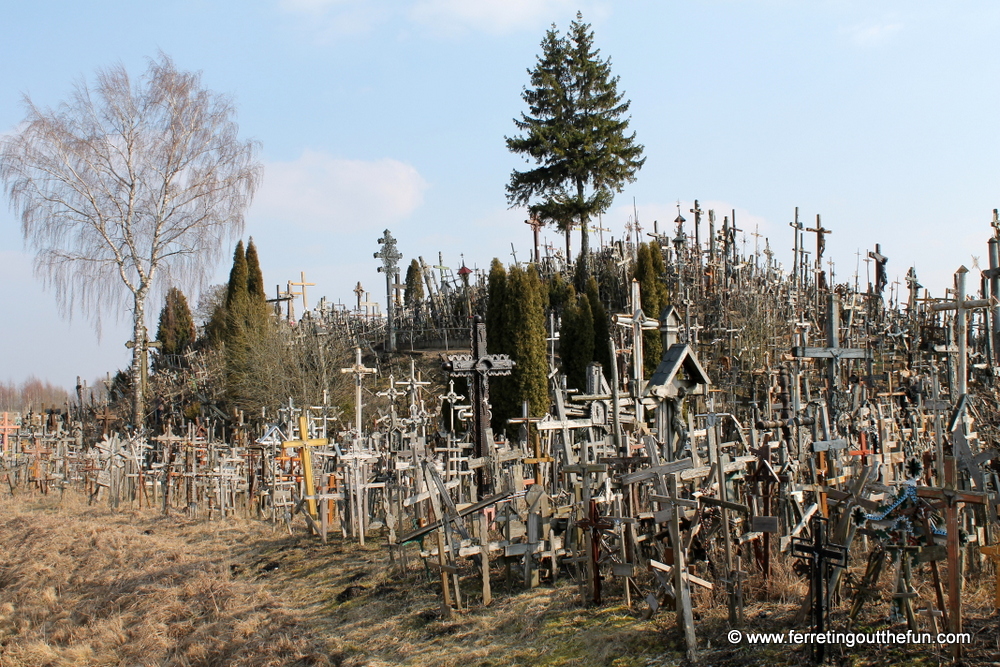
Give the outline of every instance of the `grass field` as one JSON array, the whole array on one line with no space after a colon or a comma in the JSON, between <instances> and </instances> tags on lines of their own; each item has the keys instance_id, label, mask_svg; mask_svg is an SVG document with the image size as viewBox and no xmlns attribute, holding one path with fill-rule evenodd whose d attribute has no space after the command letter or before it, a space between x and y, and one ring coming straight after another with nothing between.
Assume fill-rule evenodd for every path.
<instances>
[{"instance_id":1,"label":"grass field","mask_svg":"<svg viewBox=\"0 0 1000 667\"><path fill-rule=\"evenodd\" d=\"M506 586L502 564L493 569L494 604L481 606L478 579L470 565L462 587L469 609L442 619L437 576L413 558L406 574L390 568L384 539L373 539L364 547L334 538L326 546L300 529L292 536L282 527L254 520L189 521L181 515L164 516L152 510L111 512L104 505L89 507L80 497L69 493L0 498L0 666L9 667L80 665L395 665L477 667L512 665L600 665L636 667L683 664L683 643L670 611L642 621L643 602L627 608L610 582L607 606L581 607L577 588L569 578L529 591ZM726 608L719 593L695 590L696 615L701 663L708 665L802 665L809 661L806 647L729 645ZM966 629L976 635L965 664L1000 665L1000 620L993 614L991 578L966 591ZM807 588L790 572L778 569L767 601L747 604L747 630L775 631L806 628L792 619ZM889 646L828 649L832 664L859 666L896 664L933 665L949 663L948 649L932 646ZM862 629L884 628L885 601L869 607ZM752 577L746 589L750 601L765 597ZM842 604L835 613L835 627L846 611ZM932 599L925 584L919 587L923 599Z\"/></svg>"}]
</instances>

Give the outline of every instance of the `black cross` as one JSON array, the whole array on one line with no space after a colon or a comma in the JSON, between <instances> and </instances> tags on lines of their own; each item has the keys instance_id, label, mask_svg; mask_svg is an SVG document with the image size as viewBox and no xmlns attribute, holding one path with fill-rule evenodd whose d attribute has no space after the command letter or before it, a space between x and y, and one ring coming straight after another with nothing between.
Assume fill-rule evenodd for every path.
<instances>
[{"instance_id":1,"label":"black cross","mask_svg":"<svg viewBox=\"0 0 1000 667\"><path fill-rule=\"evenodd\" d=\"M826 617L828 607L828 592L826 584L830 567L846 567L848 549L844 546L827 542L827 519L816 513L811 521L812 543L804 538L792 538L792 554L796 557L808 561L811 579L812 611L814 629L815 633L825 633ZM813 644L815 662L822 663L825 656L825 644L817 643Z\"/></svg>"},{"instance_id":2,"label":"black cross","mask_svg":"<svg viewBox=\"0 0 1000 667\"><path fill-rule=\"evenodd\" d=\"M472 344L472 355L448 355L443 368L452 378L459 377L474 378L470 384L471 400L473 408L474 446L474 457L479 458L490 452L491 444L488 439L491 432L489 427L491 415L490 411L488 378L492 376L510 375L515 365L507 354L487 354L486 326L481 316L475 315L471 332ZM488 494L493 481L484 479L484 466L476 470L476 481L481 495Z\"/></svg>"}]
</instances>

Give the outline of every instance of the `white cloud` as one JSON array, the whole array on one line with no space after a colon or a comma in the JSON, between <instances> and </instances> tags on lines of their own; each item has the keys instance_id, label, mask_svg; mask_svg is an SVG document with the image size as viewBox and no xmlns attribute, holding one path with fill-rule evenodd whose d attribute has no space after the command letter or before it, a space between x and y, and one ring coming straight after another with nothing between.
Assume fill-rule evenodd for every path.
<instances>
[{"instance_id":1,"label":"white cloud","mask_svg":"<svg viewBox=\"0 0 1000 667\"><path fill-rule=\"evenodd\" d=\"M310 230L333 230L348 232L379 229L403 221L423 203L423 193L429 185L413 166L388 158L372 161L342 159L320 151L305 150L298 160L286 162L271 162L266 165L264 181L251 210L251 216L276 220Z\"/></svg>"}]
</instances>

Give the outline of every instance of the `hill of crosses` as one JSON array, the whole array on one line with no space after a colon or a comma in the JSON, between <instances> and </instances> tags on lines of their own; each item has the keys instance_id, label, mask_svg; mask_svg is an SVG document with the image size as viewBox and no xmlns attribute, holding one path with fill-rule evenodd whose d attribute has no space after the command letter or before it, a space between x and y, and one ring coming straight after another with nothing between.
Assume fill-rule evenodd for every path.
<instances>
[{"instance_id":1,"label":"hill of crosses","mask_svg":"<svg viewBox=\"0 0 1000 667\"><path fill-rule=\"evenodd\" d=\"M130 377L124 372L59 404L1 413L0 665L124 664L508 665L841 664L995 664L1000 658L998 539L1000 404L1000 221L983 227L990 269L956 270L953 290L932 296L911 268L903 285L887 281L888 246L870 249L858 275L838 276L825 255L825 228L795 219L793 266L777 265L768 239L739 230L734 212L702 211L696 202L690 213L649 229L631 220L621 239L594 235L588 262L536 245L527 260L482 271L406 256L387 230L370 248L389 285L387 309L359 282L354 303L315 302L304 274L271 300L232 282L193 318L182 293L169 298L147 357L145 424L131 424ZM256 247L236 248L233 281L260 281Z\"/></svg>"}]
</instances>

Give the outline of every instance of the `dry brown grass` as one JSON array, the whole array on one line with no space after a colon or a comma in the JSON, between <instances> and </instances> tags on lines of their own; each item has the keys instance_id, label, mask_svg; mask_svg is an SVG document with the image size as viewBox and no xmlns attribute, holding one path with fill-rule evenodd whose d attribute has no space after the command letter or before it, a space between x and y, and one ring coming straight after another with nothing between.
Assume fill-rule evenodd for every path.
<instances>
[{"instance_id":1,"label":"dry brown grass","mask_svg":"<svg viewBox=\"0 0 1000 667\"><path fill-rule=\"evenodd\" d=\"M231 576L232 548L247 538L247 529L224 522L191 524L180 517L163 517L151 512L110 513L106 508L89 507L69 493L60 506L55 495L33 499L5 499L0 504L0 661L3 666L118 665L330 665L324 645L296 613L262 587Z\"/></svg>"},{"instance_id":2,"label":"dry brown grass","mask_svg":"<svg viewBox=\"0 0 1000 667\"><path fill-rule=\"evenodd\" d=\"M255 520L191 521L146 510L113 514L103 508L89 508L69 495L60 507L57 497L0 499L0 666L87 665L292 665L498 667L507 665L648 667L683 664L683 643L672 613L662 611L651 620L640 620L641 601L632 610L621 604L620 586L608 580L605 607L580 607L577 587L568 579L530 591L505 587L502 565L493 569L494 603L487 609L480 606L478 577L472 565L463 565L463 593L470 607L448 619L441 618L438 579L416 559L405 574L390 569L383 540L372 539L365 548L333 538L327 546L300 531L292 535ZM694 600L702 664L738 666L764 664L775 667L808 663L807 647L729 645L724 592L695 590ZM766 592L758 573L747 580L746 631L771 631L807 628L793 619L807 590L786 559L775 557L773 579ZM1000 663L997 621L992 609L992 569L971 580L965 593L967 629L977 634L966 665ZM866 647L831 651L833 665L949 664L948 651L935 647ZM880 583L880 601L867 606L858 630L900 629L885 622L891 574L888 567ZM849 596L834 609L834 628L843 628ZM926 604L934 595L920 572L913 578ZM865 561L859 554L851 564L859 578Z\"/></svg>"}]
</instances>

